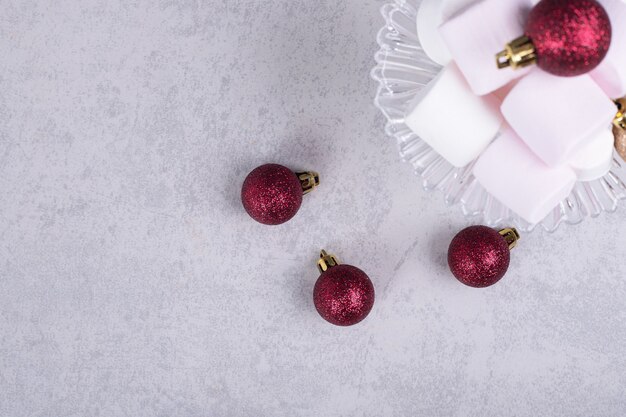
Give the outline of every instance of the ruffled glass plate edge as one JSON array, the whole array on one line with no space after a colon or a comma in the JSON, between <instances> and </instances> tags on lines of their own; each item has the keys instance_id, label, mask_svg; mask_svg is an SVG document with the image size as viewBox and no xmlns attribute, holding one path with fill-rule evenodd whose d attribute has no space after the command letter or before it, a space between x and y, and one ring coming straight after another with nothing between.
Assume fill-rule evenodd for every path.
<instances>
[{"instance_id":1,"label":"ruffled glass plate edge","mask_svg":"<svg viewBox=\"0 0 626 417\"><path fill-rule=\"evenodd\" d=\"M539 225L548 232L553 232L563 223L572 225L577 224L589 217L594 218L605 212L613 212L618 208L619 201L626 198L626 163L615 153L610 173L595 181L577 183L570 195L557 206L538 224L528 223L494 198L478 183L472 174L473 163L463 168L453 167L409 129L404 122L404 113L408 104L419 91L435 77L441 67L426 56L420 45L416 31L416 16L420 0L396 0L382 6L381 11L386 25L378 31L377 41L380 48L375 55L376 65L370 74L378 84L375 105L386 117L386 134L396 139L402 159L411 164L418 176L422 178L424 189L443 191L445 203L451 206L459 205L466 218L472 222L484 224L492 227L513 226L522 231L532 231Z\"/></svg>"}]
</instances>

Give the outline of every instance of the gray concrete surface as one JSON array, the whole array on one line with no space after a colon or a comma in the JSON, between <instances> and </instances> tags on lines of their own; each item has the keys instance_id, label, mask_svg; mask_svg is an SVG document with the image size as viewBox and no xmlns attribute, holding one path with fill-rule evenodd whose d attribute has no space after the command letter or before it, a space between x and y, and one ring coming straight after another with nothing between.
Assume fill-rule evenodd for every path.
<instances>
[{"instance_id":1,"label":"gray concrete surface","mask_svg":"<svg viewBox=\"0 0 626 417\"><path fill-rule=\"evenodd\" d=\"M9 417L118 416L198 417L365 416L624 416L626 409L626 222L624 209L550 235L540 231L524 236L505 280L489 290L473 290L459 285L446 270L445 255L450 238L466 224L457 208L445 208L440 194L426 194L383 131L383 118L371 103L376 87L370 79L381 1L230 0L226 1L4 0L0 7L0 415ZM246 172L267 161L320 171L323 185L306 199L300 214L287 225L270 229L248 219L237 198ZM322 246L371 274L379 296L370 318L354 328L336 328L322 321L312 306L311 289L317 277L315 260Z\"/></svg>"}]
</instances>

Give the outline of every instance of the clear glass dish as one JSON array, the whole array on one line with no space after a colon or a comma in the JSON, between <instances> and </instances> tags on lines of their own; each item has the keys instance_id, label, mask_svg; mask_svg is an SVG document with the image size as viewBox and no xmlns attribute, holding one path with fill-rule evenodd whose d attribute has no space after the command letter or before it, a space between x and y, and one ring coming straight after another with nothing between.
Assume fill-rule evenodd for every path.
<instances>
[{"instance_id":1,"label":"clear glass dish","mask_svg":"<svg viewBox=\"0 0 626 417\"><path fill-rule=\"evenodd\" d=\"M375 56L377 64L370 74L379 84L375 100L375 104L387 118L386 133L397 141L402 159L413 166L416 173L422 180L425 190L438 190L443 192L446 205L459 205L464 215L473 222L495 227L502 226L512 226L527 232L536 228L537 224L528 223L492 197L472 176L472 164L463 168L455 168L434 151L404 124L404 114L408 104L419 91L435 77L442 67L427 57L420 45L416 31L416 15L420 0L396 0L383 6L381 12L385 20L385 26L378 32L377 41L380 47ZM577 183L570 196L560 203L539 225L549 232L556 230L562 223L577 224L589 217L594 218L605 212L615 212L620 200L626 198L626 164L615 152L612 170L605 176L595 181Z\"/></svg>"}]
</instances>

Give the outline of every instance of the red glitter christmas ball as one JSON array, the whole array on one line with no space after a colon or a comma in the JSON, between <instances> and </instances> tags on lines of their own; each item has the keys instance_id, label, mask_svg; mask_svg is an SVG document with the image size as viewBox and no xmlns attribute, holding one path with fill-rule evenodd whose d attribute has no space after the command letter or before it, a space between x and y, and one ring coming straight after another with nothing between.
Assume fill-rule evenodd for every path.
<instances>
[{"instance_id":1,"label":"red glitter christmas ball","mask_svg":"<svg viewBox=\"0 0 626 417\"><path fill-rule=\"evenodd\" d=\"M301 206L303 197L303 188L296 174L284 166L273 164L267 164L254 169L247 177L244 182L241 193L241 200L246 211L254 220L267 225L278 225L286 222L295 216Z\"/></svg>"},{"instance_id":2,"label":"red glitter christmas ball","mask_svg":"<svg viewBox=\"0 0 626 417\"><path fill-rule=\"evenodd\" d=\"M597 67L605 57L611 44L612 32L610 19L604 7L597 0L542 0L531 10L527 23L525 33L535 46L538 66L550 73L560 76L575 76L587 73Z\"/></svg>"},{"instance_id":3,"label":"red glitter christmas ball","mask_svg":"<svg viewBox=\"0 0 626 417\"><path fill-rule=\"evenodd\" d=\"M471 226L458 233L451 242L448 253L448 264L454 276L464 284L471 287L480 288L488 287L495 284L504 276L508 269L510 261L510 252L509 245L502 235L496 230L483 226Z\"/></svg>"},{"instance_id":4,"label":"red glitter christmas ball","mask_svg":"<svg viewBox=\"0 0 626 417\"><path fill-rule=\"evenodd\" d=\"M315 284L314 291L314 303L317 310L324 319L337 326L350 326L361 322L370 312L374 304L375 294L374 286L369 278L362 270L350 265L337 265L322 273Z\"/></svg>"}]
</instances>

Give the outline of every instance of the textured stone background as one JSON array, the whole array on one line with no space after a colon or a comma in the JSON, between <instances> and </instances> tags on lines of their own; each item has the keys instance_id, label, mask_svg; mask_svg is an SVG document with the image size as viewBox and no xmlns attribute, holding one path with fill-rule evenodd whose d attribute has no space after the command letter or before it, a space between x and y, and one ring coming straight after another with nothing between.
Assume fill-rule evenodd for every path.
<instances>
[{"instance_id":1,"label":"textured stone background","mask_svg":"<svg viewBox=\"0 0 626 417\"><path fill-rule=\"evenodd\" d=\"M441 196L426 194L383 131L383 120L372 104L375 86L370 77L381 2L372 0L210 0L152 1L134 0L5 0L0 3L0 383L0 415L9 417L118 416L198 417L279 416L624 416L626 409L626 264L625 210L549 235L540 231L527 236L515 251L509 276L498 286L482 291L461 287L446 270L445 253L449 240L465 223L457 208L445 208ZM256 165L272 161L321 171L323 186L308 198L295 221L270 229L250 221L237 200L243 177ZM371 316L359 326L346 329L329 326L316 315L311 298L317 252L323 246L368 272L376 283L378 299Z\"/></svg>"}]
</instances>

